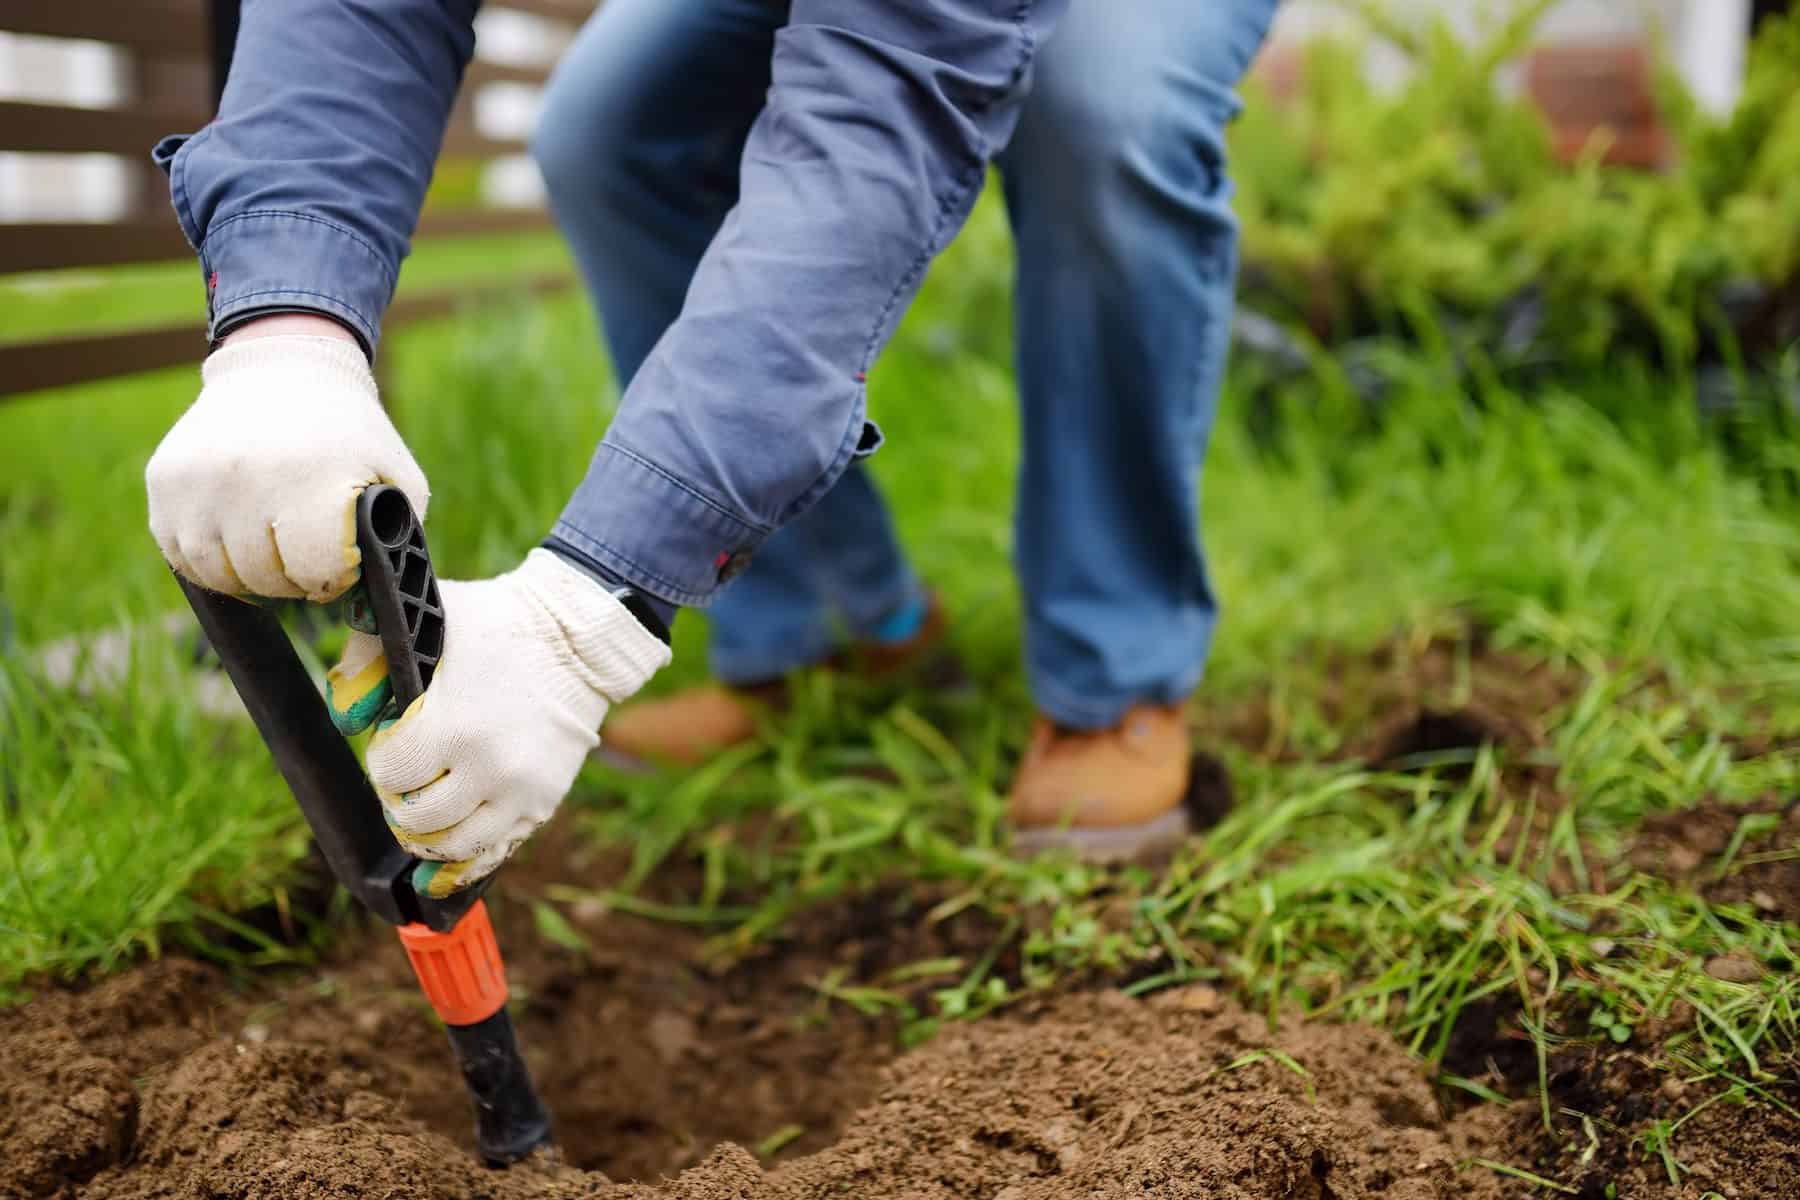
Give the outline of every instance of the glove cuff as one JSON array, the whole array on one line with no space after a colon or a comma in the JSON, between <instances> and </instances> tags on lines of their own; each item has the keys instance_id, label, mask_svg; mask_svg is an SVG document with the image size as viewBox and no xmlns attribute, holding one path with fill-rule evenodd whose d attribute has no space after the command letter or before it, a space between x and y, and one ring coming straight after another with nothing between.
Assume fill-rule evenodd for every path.
<instances>
[{"instance_id":1,"label":"glove cuff","mask_svg":"<svg viewBox=\"0 0 1800 1200\"><path fill-rule=\"evenodd\" d=\"M354 390L377 403L377 385L363 352L355 342L331 337L301 334L284 334L241 340L212 353L202 363L202 378L206 386L222 385L245 373L276 374L284 380L285 390L291 390L295 385Z\"/></svg>"},{"instance_id":2,"label":"glove cuff","mask_svg":"<svg viewBox=\"0 0 1800 1200\"><path fill-rule=\"evenodd\" d=\"M637 692L659 670L672 660L671 648L647 629L597 581L550 551L538 547L530 552L519 571L526 585L559 623L571 649L588 672L591 685L611 703L619 703Z\"/></svg>"}]
</instances>

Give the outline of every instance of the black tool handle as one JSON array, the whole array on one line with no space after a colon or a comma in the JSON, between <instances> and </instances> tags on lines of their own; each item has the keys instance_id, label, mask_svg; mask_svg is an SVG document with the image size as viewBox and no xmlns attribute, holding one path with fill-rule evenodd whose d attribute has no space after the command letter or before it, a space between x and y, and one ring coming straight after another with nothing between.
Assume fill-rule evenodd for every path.
<instances>
[{"instance_id":1,"label":"black tool handle","mask_svg":"<svg viewBox=\"0 0 1800 1200\"><path fill-rule=\"evenodd\" d=\"M336 729L312 679L289 640L275 611L245 600L213 592L179 577L178 583L293 794L333 874L362 905L384 921L396 925L420 919L409 878L414 860L399 847L383 819L381 805L353 750Z\"/></svg>"},{"instance_id":2,"label":"black tool handle","mask_svg":"<svg viewBox=\"0 0 1800 1200\"><path fill-rule=\"evenodd\" d=\"M362 554L362 590L382 642L394 698L402 712L426 692L445 649L444 610L422 525L404 494L392 486L376 485L364 490L356 508L358 541ZM470 1025L445 1024L476 1114L478 1148L489 1165L502 1166L517 1161L550 1141L549 1118L535 1092L505 1007ZM452 943L475 922L487 930L486 912L469 911L493 879L492 874L444 900L417 895L414 903L423 923ZM497 948L493 952L493 969L503 972ZM419 942L402 934L411 946Z\"/></svg>"},{"instance_id":3,"label":"black tool handle","mask_svg":"<svg viewBox=\"0 0 1800 1200\"><path fill-rule=\"evenodd\" d=\"M371 912L390 924L421 923L438 932L450 930L485 892L492 875L445 899L417 896L410 879L419 862L397 844L383 817L381 805L351 747L336 730L312 680L273 610L243 599L213 592L178 576L178 583L301 809L335 877ZM358 508L358 542L379 544L376 554L364 549L365 564L374 563L364 589L378 620L397 698L409 705L429 682L443 645L443 612L421 529L403 493L382 485L366 489Z\"/></svg>"},{"instance_id":4,"label":"black tool handle","mask_svg":"<svg viewBox=\"0 0 1800 1200\"><path fill-rule=\"evenodd\" d=\"M474 909L487 880L440 901L417 895L410 880L418 861L400 847L383 819L381 804L348 743L339 735L313 681L272 609L208 590L177 576L179 585L293 793L334 875L367 909L391 925L426 929L448 943L475 926L487 931L486 911ZM420 525L402 493L386 487L368 489L358 506L358 536L364 552L366 588L389 662L392 686L403 707L424 692L443 649L443 612ZM549 1141L549 1119L533 1088L506 1010L502 1007L472 1025L446 1025L476 1111L478 1148L490 1164L503 1167ZM495 946L491 965L504 972Z\"/></svg>"},{"instance_id":5,"label":"black tool handle","mask_svg":"<svg viewBox=\"0 0 1800 1200\"><path fill-rule=\"evenodd\" d=\"M503 1008L475 1025L446 1027L468 1090L475 1107L478 1148L489 1166L503 1166L524 1158L538 1147L550 1143L550 1119L535 1092L517 1043L508 1011Z\"/></svg>"}]
</instances>

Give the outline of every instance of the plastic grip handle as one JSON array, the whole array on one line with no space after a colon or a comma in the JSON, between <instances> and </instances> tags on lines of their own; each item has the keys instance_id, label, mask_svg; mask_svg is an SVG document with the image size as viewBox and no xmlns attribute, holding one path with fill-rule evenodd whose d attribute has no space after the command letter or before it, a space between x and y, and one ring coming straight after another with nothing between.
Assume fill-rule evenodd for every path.
<instances>
[{"instance_id":1,"label":"plastic grip handle","mask_svg":"<svg viewBox=\"0 0 1800 1200\"><path fill-rule=\"evenodd\" d=\"M389 485L371 485L360 494L357 509L357 538L362 557L363 587L388 663L390 685L401 712L424 694L444 649L444 613L422 526L403 492Z\"/></svg>"},{"instance_id":2,"label":"plastic grip handle","mask_svg":"<svg viewBox=\"0 0 1800 1200\"><path fill-rule=\"evenodd\" d=\"M356 510L357 543L362 553L362 597L368 611L350 613L352 626L367 630L370 616L382 644L394 698L402 712L426 692L445 647L444 611L422 524L404 493L392 486L379 484L366 487L359 497ZM402 901L410 908L408 915L441 932L449 933L492 882L492 874L447 897L436 900L422 895ZM404 887L410 893L411 862L404 875Z\"/></svg>"},{"instance_id":3,"label":"plastic grip handle","mask_svg":"<svg viewBox=\"0 0 1800 1200\"><path fill-rule=\"evenodd\" d=\"M491 1165L515 1162L550 1140L550 1121L535 1093L506 1009L507 989L501 957L480 891L488 880L440 901L416 895L409 881L417 862L397 845L353 750L337 731L306 669L273 610L209 591L177 576L178 583L293 793L334 875L370 912L399 927L404 947L427 997L444 1020L475 1110L478 1147ZM402 493L384 486L366 489L357 508L358 540L364 554L366 593L375 612L397 698L408 705L424 691L443 649L443 612L420 525Z\"/></svg>"},{"instance_id":4,"label":"plastic grip handle","mask_svg":"<svg viewBox=\"0 0 1800 1200\"><path fill-rule=\"evenodd\" d=\"M550 1141L550 1121L534 1089L505 1007L508 991L503 962L485 904L478 899L492 875L456 895L438 900L414 895L412 905L422 920L399 925L397 932L424 994L445 1024L475 1111L477 1145L488 1164L501 1167L519 1160ZM362 553L362 590L382 642L393 695L402 712L426 692L445 647L444 612L422 525L403 492L389 485L373 485L362 491L356 511L358 545Z\"/></svg>"}]
</instances>

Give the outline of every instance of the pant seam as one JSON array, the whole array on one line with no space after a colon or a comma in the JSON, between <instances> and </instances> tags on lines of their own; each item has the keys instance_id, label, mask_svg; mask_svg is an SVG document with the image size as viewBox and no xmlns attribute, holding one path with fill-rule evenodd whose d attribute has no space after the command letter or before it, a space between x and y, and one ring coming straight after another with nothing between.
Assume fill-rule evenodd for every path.
<instances>
[{"instance_id":1,"label":"pant seam","mask_svg":"<svg viewBox=\"0 0 1800 1200\"><path fill-rule=\"evenodd\" d=\"M866 374L878 352L881 332L899 301L912 283L920 277L940 248L944 230L952 214L969 193L974 181L984 174L989 159L987 138L983 137L974 162L966 165L953 180L950 188L940 196L937 216L924 248L892 290L870 332L858 369ZM1015 11L1014 22L1019 34L1019 56L1002 92L1009 93L1017 88L1033 57L1035 45L1027 20L1034 0L1022 0ZM991 95L972 108L978 113L987 111L994 104L995 96Z\"/></svg>"},{"instance_id":2,"label":"pant seam","mask_svg":"<svg viewBox=\"0 0 1800 1200\"><path fill-rule=\"evenodd\" d=\"M642 468L649 471L698 502L746 530L765 537L772 532L771 528L730 509L707 496L690 484L629 447L620 440L613 439L603 442L603 447L611 450L630 460Z\"/></svg>"}]
</instances>

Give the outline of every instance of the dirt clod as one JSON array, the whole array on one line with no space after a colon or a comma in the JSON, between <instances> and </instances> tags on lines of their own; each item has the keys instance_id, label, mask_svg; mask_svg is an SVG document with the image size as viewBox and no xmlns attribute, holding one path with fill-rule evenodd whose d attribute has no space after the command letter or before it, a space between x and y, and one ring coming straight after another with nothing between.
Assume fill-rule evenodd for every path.
<instances>
[{"instance_id":1,"label":"dirt clod","mask_svg":"<svg viewBox=\"0 0 1800 1200\"><path fill-rule=\"evenodd\" d=\"M4 1166L0 1166L0 1198L53 1196L67 1184L84 1182L104 1168L117 1162L130 1150L138 1115L138 1100L129 1077L116 1063L95 1055L64 1029L44 1035L26 1031L0 1039L0 1061L9 1065L0 1076L0 1145L5 1151Z\"/></svg>"}]
</instances>

